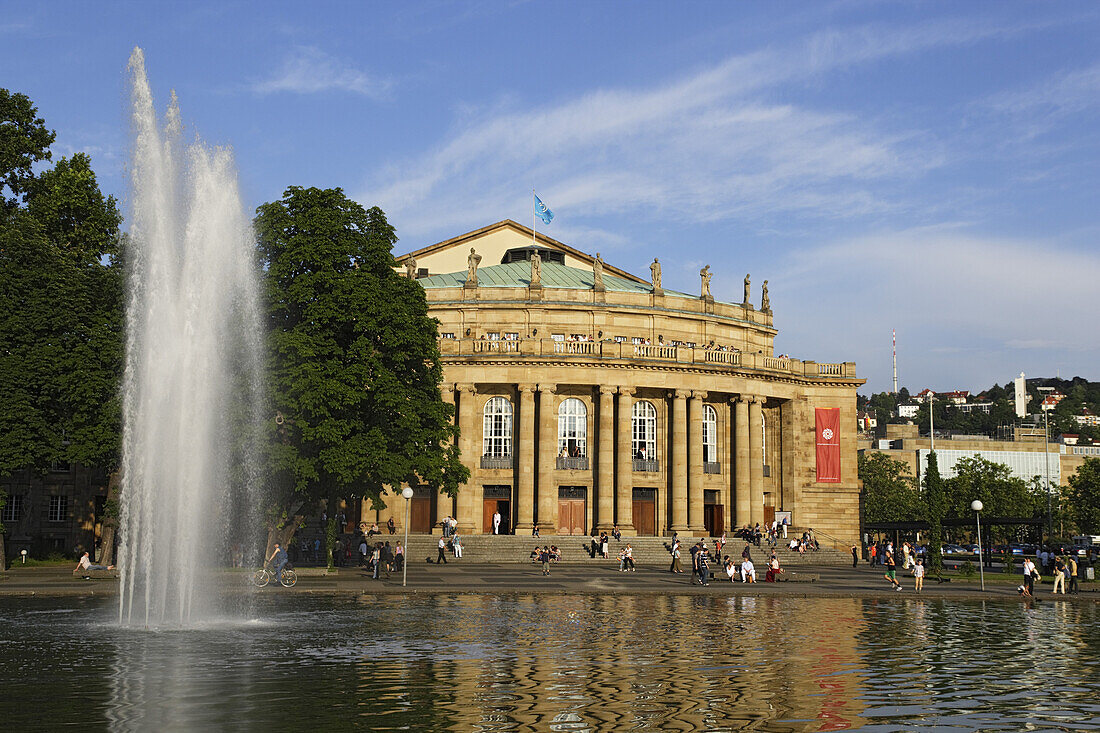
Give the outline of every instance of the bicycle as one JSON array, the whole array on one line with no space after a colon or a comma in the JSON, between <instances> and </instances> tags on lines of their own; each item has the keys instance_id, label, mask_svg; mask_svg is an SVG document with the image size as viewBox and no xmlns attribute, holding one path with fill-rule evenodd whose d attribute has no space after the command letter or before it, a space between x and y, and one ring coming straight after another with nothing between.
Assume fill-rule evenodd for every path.
<instances>
[{"instance_id":1,"label":"bicycle","mask_svg":"<svg viewBox=\"0 0 1100 733\"><path fill-rule=\"evenodd\" d=\"M258 588L266 587L274 578L274 572L266 565L251 575L251 582ZM297 577L295 572L288 564L282 568L281 576L278 581L281 586L288 588L293 587L297 581Z\"/></svg>"}]
</instances>

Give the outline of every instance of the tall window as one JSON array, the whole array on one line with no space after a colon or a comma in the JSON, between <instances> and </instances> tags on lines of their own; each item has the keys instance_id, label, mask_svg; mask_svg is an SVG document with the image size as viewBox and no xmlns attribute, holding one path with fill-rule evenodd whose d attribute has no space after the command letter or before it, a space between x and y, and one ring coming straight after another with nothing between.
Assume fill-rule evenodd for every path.
<instances>
[{"instance_id":1,"label":"tall window","mask_svg":"<svg viewBox=\"0 0 1100 733\"><path fill-rule=\"evenodd\" d=\"M512 453L512 435L513 409L510 401L503 397L492 397L486 404L484 410L483 455L494 457L510 457Z\"/></svg>"},{"instance_id":2,"label":"tall window","mask_svg":"<svg viewBox=\"0 0 1100 733\"><path fill-rule=\"evenodd\" d=\"M7 501L3 509L2 518L3 522L13 523L17 522L22 518L24 511L25 496L18 494L8 495Z\"/></svg>"},{"instance_id":3,"label":"tall window","mask_svg":"<svg viewBox=\"0 0 1100 733\"><path fill-rule=\"evenodd\" d=\"M717 462L717 416L716 411L712 405L704 405L703 409L702 432L702 439L703 463Z\"/></svg>"},{"instance_id":4,"label":"tall window","mask_svg":"<svg viewBox=\"0 0 1100 733\"><path fill-rule=\"evenodd\" d=\"M60 522L65 521L68 517L68 496L51 496L49 506L48 521L53 522Z\"/></svg>"},{"instance_id":5,"label":"tall window","mask_svg":"<svg viewBox=\"0 0 1100 733\"><path fill-rule=\"evenodd\" d=\"M649 401L639 401L634 404L632 414L632 451L634 459L656 460L656 409Z\"/></svg>"},{"instance_id":6,"label":"tall window","mask_svg":"<svg viewBox=\"0 0 1100 733\"><path fill-rule=\"evenodd\" d=\"M566 457L586 457L587 433L587 411L584 403L576 398L569 398L562 401L558 410L558 446L559 456Z\"/></svg>"}]
</instances>

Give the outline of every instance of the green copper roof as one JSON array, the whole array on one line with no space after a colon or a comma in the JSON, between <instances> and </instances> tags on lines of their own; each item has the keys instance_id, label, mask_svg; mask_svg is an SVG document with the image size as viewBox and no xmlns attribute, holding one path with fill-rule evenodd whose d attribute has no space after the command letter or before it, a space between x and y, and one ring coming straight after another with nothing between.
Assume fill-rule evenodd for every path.
<instances>
[{"instance_id":1,"label":"green copper roof","mask_svg":"<svg viewBox=\"0 0 1100 733\"><path fill-rule=\"evenodd\" d=\"M530 283L531 266L529 260L509 263L479 267L477 271L478 283L480 287L507 287L526 288ZM544 262L541 266L541 284L545 288L580 289L592 289L594 285L594 275L592 271L553 263ZM653 287L648 283L640 283L609 274L605 271L603 279L606 290L618 292L651 293ZM417 280L426 289L434 288L463 287L467 277L467 271L434 275ZM664 290L669 294L690 296L676 291Z\"/></svg>"}]
</instances>

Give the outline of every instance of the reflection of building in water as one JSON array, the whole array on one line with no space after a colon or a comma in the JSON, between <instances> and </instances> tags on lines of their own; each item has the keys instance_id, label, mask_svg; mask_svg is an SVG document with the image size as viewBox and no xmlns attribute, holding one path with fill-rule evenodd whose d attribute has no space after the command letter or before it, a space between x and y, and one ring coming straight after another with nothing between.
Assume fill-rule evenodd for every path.
<instances>
[{"instance_id":1,"label":"reflection of building in water","mask_svg":"<svg viewBox=\"0 0 1100 733\"><path fill-rule=\"evenodd\" d=\"M416 693L417 721L436 721L440 728L462 729L690 730L701 729L836 730L863 725L860 695L866 679L858 670L857 634L861 626L859 600L732 597L628 595L613 597L536 595L516 597L467 595L434 600L427 609L419 605L417 639L425 634L432 640L422 655L402 654L389 665L372 650L362 661L363 696L383 674L391 686L431 689L430 695ZM837 623L820 624L821 614Z\"/></svg>"},{"instance_id":2,"label":"reflection of building in water","mask_svg":"<svg viewBox=\"0 0 1100 733\"><path fill-rule=\"evenodd\" d=\"M751 305L665 289L605 262L600 288L594 278L594 256L540 234L535 247L531 230L510 220L412 252L431 313L439 322L444 398L456 406L462 457L472 476L456 500L426 493L412 499L410 526L413 532L428 532L446 515L457 516L462 534L491 532L491 517L499 510L506 531L581 534L618 525L625 535L667 535L674 531L717 536L741 525L771 522L776 511L791 511L793 524L854 542L859 533L854 429L857 379L853 362L827 364L775 356L773 315ZM839 409L838 425L823 440L839 442L839 474L834 481L818 481L816 409ZM381 511L367 510L366 520L404 519L402 501ZM471 248L484 258L473 282L466 263ZM542 261L540 283L532 283L530 260L537 252Z\"/></svg>"}]
</instances>

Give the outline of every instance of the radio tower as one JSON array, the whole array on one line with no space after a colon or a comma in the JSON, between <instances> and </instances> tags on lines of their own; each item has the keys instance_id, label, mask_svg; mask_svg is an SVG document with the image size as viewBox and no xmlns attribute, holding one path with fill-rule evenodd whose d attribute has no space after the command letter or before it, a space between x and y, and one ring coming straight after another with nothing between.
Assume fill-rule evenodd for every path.
<instances>
[{"instance_id":1,"label":"radio tower","mask_svg":"<svg viewBox=\"0 0 1100 733\"><path fill-rule=\"evenodd\" d=\"M897 363L896 348L896 330L892 328L892 340L893 362L893 392L896 396L898 392Z\"/></svg>"}]
</instances>

